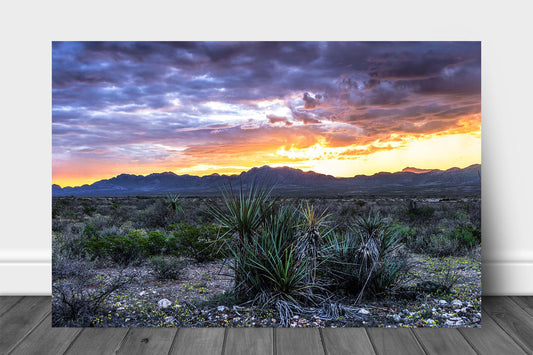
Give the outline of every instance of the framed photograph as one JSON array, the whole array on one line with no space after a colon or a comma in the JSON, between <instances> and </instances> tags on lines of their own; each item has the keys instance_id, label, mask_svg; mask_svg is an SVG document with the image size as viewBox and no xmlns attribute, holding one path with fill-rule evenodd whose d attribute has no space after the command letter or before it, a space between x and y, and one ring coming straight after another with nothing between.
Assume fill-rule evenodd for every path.
<instances>
[{"instance_id":1,"label":"framed photograph","mask_svg":"<svg viewBox=\"0 0 533 355\"><path fill-rule=\"evenodd\" d=\"M480 327L481 321L481 42L315 42L52 42L52 185L52 323L54 327Z\"/></svg>"}]
</instances>

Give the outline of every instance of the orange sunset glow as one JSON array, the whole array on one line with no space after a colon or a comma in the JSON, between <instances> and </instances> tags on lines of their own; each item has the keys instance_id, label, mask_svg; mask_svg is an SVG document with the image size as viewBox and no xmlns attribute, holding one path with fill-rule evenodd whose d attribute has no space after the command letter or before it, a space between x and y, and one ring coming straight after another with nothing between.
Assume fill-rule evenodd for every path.
<instances>
[{"instance_id":1,"label":"orange sunset glow","mask_svg":"<svg viewBox=\"0 0 533 355\"><path fill-rule=\"evenodd\" d=\"M62 186L80 186L125 173L143 175L168 171L181 175L237 174L257 166L288 167L341 177L400 171L406 167L425 169L447 169L481 163L480 42L114 42L53 42L53 183Z\"/></svg>"}]
</instances>

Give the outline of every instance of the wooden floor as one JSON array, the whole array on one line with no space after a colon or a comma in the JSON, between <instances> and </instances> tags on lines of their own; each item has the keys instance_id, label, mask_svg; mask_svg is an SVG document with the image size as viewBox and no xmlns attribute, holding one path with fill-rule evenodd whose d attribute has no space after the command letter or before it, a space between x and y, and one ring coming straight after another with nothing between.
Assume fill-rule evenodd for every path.
<instances>
[{"instance_id":1,"label":"wooden floor","mask_svg":"<svg viewBox=\"0 0 533 355\"><path fill-rule=\"evenodd\" d=\"M366 354L533 354L533 297L483 297L482 329L388 329L368 328L308 329L245 329L201 328L197 329L179 328L164 329L138 328L51 328L51 314L50 297L0 297L0 354L7 354L170 354L197 354L201 355L220 354Z\"/></svg>"}]
</instances>

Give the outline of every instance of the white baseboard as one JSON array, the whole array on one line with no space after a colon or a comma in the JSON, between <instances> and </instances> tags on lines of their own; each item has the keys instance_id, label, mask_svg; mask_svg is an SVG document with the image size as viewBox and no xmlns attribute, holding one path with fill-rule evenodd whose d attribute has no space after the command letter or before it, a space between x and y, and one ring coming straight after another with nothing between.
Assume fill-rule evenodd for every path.
<instances>
[{"instance_id":1,"label":"white baseboard","mask_svg":"<svg viewBox=\"0 0 533 355\"><path fill-rule=\"evenodd\" d=\"M26 261L22 262L8 261L0 262L0 295L51 295L51 262L32 262ZM533 274L533 262L501 262L488 261L482 263L482 295L533 295L533 282L528 282Z\"/></svg>"},{"instance_id":2,"label":"white baseboard","mask_svg":"<svg viewBox=\"0 0 533 355\"><path fill-rule=\"evenodd\" d=\"M482 263L482 295L492 296L493 295L533 295L533 261L488 261Z\"/></svg>"},{"instance_id":3,"label":"white baseboard","mask_svg":"<svg viewBox=\"0 0 533 355\"><path fill-rule=\"evenodd\" d=\"M51 262L32 262L26 261L22 262L8 261L0 261L0 295L51 295Z\"/></svg>"}]
</instances>

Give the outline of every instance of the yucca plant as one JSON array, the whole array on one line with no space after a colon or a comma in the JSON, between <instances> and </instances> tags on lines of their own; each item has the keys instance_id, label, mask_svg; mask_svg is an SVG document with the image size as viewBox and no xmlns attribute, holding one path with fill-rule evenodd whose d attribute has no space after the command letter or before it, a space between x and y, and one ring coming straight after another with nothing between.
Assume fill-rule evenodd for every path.
<instances>
[{"instance_id":1,"label":"yucca plant","mask_svg":"<svg viewBox=\"0 0 533 355\"><path fill-rule=\"evenodd\" d=\"M165 199L165 202L168 208L169 208L176 213L183 213L182 203L183 201L180 195L174 194L168 194Z\"/></svg>"},{"instance_id":2,"label":"yucca plant","mask_svg":"<svg viewBox=\"0 0 533 355\"><path fill-rule=\"evenodd\" d=\"M326 230L327 226L326 221L329 216L325 208L321 213L306 201L305 203L301 208L301 214L303 218L302 231L299 241L299 249L302 258L306 258L308 261L308 268L307 279L313 285L316 281L316 272L318 264L319 251L322 246L322 239L330 230Z\"/></svg>"},{"instance_id":3,"label":"yucca plant","mask_svg":"<svg viewBox=\"0 0 533 355\"><path fill-rule=\"evenodd\" d=\"M253 182L246 192L241 184L238 190L234 189L231 184L222 186L221 191L223 207L212 201L209 206L208 212L227 230L227 234L237 234L240 245L250 239L254 232L259 229L265 217L269 212L273 206L274 202L271 198L272 188Z\"/></svg>"},{"instance_id":4,"label":"yucca plant","mask_svg":"<svg viewBox=\"0 0 533 355\"><path fill-rule=\"evenodd\" d=\"M366 290L374 294L391 291L403 279L409 267L408 263L399 253L401 235L387 224L385 220L378 214L371 214L366 217L362 217L356 220L351 227L350 231L343 235L333 235L329 240L329 245L326 249L329 256L328 263L329 271L338 286L351 293L358 294L360 298Z\"/></svg>"},{"instance_id":5,"label":"yucca plant","mask_svg":"<svg viewBox=\"0 0 533 355\"><path fill-rule=\"evenodd\" d=\"M259 232L266 217L272 210L274 202L271 198L272 188L267 186L258 184L254 181L246 192L241 182L240 188L236 191L230 184L221 188L223 206L221 207L215 202L211 200L208 211L218 222L226 232L221 236L223 246L228 245L234 260L235 284L235 296L240 299L247 296L247 278L251 275L247 275L245 262L248 249L253 243L253 237Z\"/></svg>"}]
</instances>

